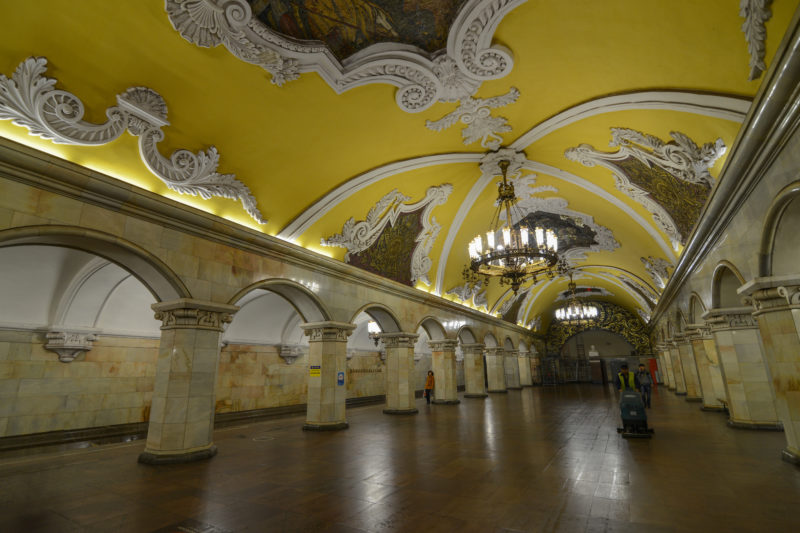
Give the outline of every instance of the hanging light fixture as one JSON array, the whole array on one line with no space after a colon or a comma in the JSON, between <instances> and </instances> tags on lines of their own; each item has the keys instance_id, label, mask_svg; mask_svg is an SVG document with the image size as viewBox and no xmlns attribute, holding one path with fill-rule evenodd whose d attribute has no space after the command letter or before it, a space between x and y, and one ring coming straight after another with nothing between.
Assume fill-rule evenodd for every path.
<instances>
[{"instance_id":1,"label":"hanging light fixture","mask_svg":"<svg viewBox=\"0 0 800 533\"><path fill-rule=\"evenodd\" d=\"M499 278L501 285L510 285L516 295L522 283L528 280L537 281L537 277L544 275L551 279L566 269L565 262L559 260L557 236L552 229L539 227L529 228L523 224L523 214L516 204L517 200L513 184L507 181L507 174L511 161L502 159L498 163L501 173L502 180L498 185L497 207L487 233L478 235L469 242L468 248L470 264L464 268L463 275L466 281L473 284L481 280L487 281L494 277ZM519 227L512 226L513 220L519 220ZM501 213L505 213L505 221L501 222Z\"/></svg>"},{"instance_id":2,"label":"hanging light fixture","mask_svg":"<svg viewBox=\"0 0 800 533\"><path fill-rule=\"evenodd\" d=\"M568 285L569 294L566 305L555 310L555 318L560 321L572 324L585 324L599 317L599 311L596 306L589 304L581 304L578 300L576 293L576 285L572 278L572 273L570 272L570 281Z\"/></svg>"}]
</instances>

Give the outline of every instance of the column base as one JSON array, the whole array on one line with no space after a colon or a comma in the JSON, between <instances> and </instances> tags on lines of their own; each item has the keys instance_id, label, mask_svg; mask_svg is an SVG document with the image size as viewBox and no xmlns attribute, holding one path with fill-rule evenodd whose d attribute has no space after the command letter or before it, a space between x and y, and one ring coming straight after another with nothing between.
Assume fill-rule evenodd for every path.
<instances>
[{"instance_id":1,"label":"column base","mask_svg":"<svg viewBox=\"0 0 800 533\"><path fill-rule=\"evenodd\" d=\"M522 387L525 388L529 387L533 387L533 384L523 384Z\"/></svg>"},{"instance_id":2,"label":"column base","mask_svg":"<svg viewBox=\"0 0 800 533\"><path fill-rule=\"evenodd\" d=\"M465 393L464 396L466 398L485 398L489 395L486 393Z\"/></svg>"},{"instance_id":3,"label":"column base","mask_svg":"<svg viewBox=\"0 0 800 533\"><path fill-rule=\"evenodd\" d=\"M687 392L677 392L676 390L675 395L680 396L686 396L687 394Z\"/></svg>"},{"instance_id":4,"label":"column base","mask_svg":"<svg viewBox=\"0 0 800 533\"><path fill-rule=\"evenodd\" d=\"M393 409L385 408L382 412L389 415L401 415L418 414L418 408L402 409Z\"/></svg>"},{"instance_id":5,"label":"column base","mask_svg":"<svg viewBox=\"0 0 800 533\"><path fill-rule=\"evenodd\" d=\"M334 431L347 429L350 425L346 422L344 422L325 424L314 424L306 422L302 428L305 431Z\"/></svg>"},{"instance_id":6,"label":"column base","mask_svg":"<svg viewBox=\"0 0 800 533\"><path fill-rule=\"evenodd\" d=\"M685 399L685 401L690 402L702 402L704 398L700 397L688 397L688 395Z\"/></svg>"},{"instance_id":7,"label":"column base","mask_svg":"<svg viewBox=\"0 0 800 533\"><path fill-rule=\"evenodd\" d=\"M155 465L176 464L192 462L211 458L217 454L217 446L212 443L209 447L189 452L179 453L170 453L166 454L144 451L138 457L138 462L144 464Z\"/></svg>"},{"instance_id":8,"label":"column base","mask_svg":"<svg viewBox=\"0 0 800 533\"><path fill-rule=\"evenodd\" d=\"M728 426L733 428L740 429L751 429L755 430L778 431L783 431L783 427L780 422L774 423L764 423L748 422L736 421L729 419L727 423Z\"/></svg>"},{"instance_id":9,"label":"column base","mask_svg":"<svg viewBox=\"0 0 800 533\"><path fill-rule=\"evenodd\" d=\"M783 461L796 465L800 465L800 454L791 451L788 447L781 451L781 457Z\"/></svg>"},{"instance_id":10,"label":"column base","mask_svg":"<svg viewBox=\"0 0 800 533\"><path fill-rule=\"evenodd\" d=\"M670 391L674 391L677 389L674 387L668 387L668 390Z\"/></svg>"},{"instance_id":11,"label":"column base","mask_svg":"<svg viewBox=\"0 0 800 533\"><path fill-rule=\"evenodd\" d=\"M508 391L504 389L500 390L488 390L488 393L507 393Z\"/></svg>"},{"instance_id":12,"label":"column base","mask_svg":"<svg viewBox=\"0 0 800 533\"><path fill-rule=\"evenodd\" d=\"M460 400L457 399L453 400L436 399L432 400L433 405L434 404L439 404L452 405L459 404Z\"/></svg>"},{"instance_id":13,"label":"column base","mask_svg":"<svg viewBox=\"0 0 800 533\"><path fill-rule=\"evenodd\" d=\"M520 386L510 386L506 388L509 390L520 390L523 388Z\"/></svg>"},{"instance_id":14,"label":"column base","mask_svg":"<svg viewBox=\"0 0 800 533\"><path fill-rule=\"evenodd\" d=\"M703 411L716 412L725 412L726 408L723 406L705 406L705 405L701 407L702 412Z\"/></svg>"}]
</instances>

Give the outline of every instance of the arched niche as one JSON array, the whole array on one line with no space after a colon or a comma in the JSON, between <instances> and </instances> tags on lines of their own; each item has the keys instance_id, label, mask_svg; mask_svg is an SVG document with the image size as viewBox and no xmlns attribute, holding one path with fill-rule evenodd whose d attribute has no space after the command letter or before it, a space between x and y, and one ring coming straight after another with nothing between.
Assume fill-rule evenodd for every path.
<instances>
[{"instance_id":1,"label":"arched niche","mask_svg":"<svg viewBox=\"0 0 800 533\"><path fill-rule=\"evenodd\" d=\"M134 275L117 264L91 253L61 246L31 244L0 247L0 291L3 301L0 311L0 326L17 329L52 329L144 337L160 337L160 322L155 319L151 306L156 300L155 295Z\"/></svg>"},{"instance_id":2,"label":"arched niche","mask_svg":"<svg viewBox=\"0 0 800 533\"><path fill-rule=\"evenodd\" d=\"M777 194L767 213L762 231L759 253L759 277L767 277L797 274L800 270L797 259L797 251L800 247L800 233L798 229L800 225L800 180L788 185Z\"/></svg>"},{"instance_id":3,"label":"arched niche","mask_svg":"<svg viewBox=\"0 0 800 533\"><path fill-rule=\"evenodd\" d=\"M248 292L234 302L240 308L223 334L223 341L230 344L251 345L276 345L299 346L307 344L307 339L299 326L305 321L295 308L280 294L267 290L258 288Z\"/></svg>"},{"instance_id":4,"label":"arched niche","mask_svg":"<svg viewBox=\"0 0 800 533\"><path fill-rule=\"evenodd\" d=\"M706 311L706 307L700 297L697 293L692 293L689 302L689 323L694 324L700 324L703 320L703 315Z\"/></svg>"},{"instance_id":5,"label":"arched niche","mask_svg":"<svg viewBox=\"0 0 800 533\"><path fill-rule=\"evenodd\" d=\"M715 269L712 279L712 308L716 309L725 308L733 308L742 306L740 297L737 293L737 290L745 281L742 276L734 265L727 261L722 261Z\"/></svg>"},{"instance_id":6,"label":"arched niche","mask_svg":"<svg viewBox=\"0 0 800 533\"><path fill-rule=\"evenodd\" d=\"M9 229L0 231L0 247L30 245L54 246L74 249L104 258L131 273L147 288L158 302L174 300L180 298L191 298L191 294L179 277L162 261L139 246L109 234L95 230L66 226L44 225Z\"/></svg>"},{"instance_id":7,"label":"arched niche","mask_svg":"<svg viewBox=\"0 0 800 533\"><path fill-rule=\"evenodd\" d=\"M367 316L376 323L382 333L397 333L402 331L399 321L393 311L389 308L381 304L375 303L371 303L364 306L357 311L351 319L351 323L358 324L357 320L363 320L363 315Z\"/></svg>"},{"instance_id":8,"label":"arched niche","mask_svg":"<svg viewBox=\"0 0 800 533\"><path fill-rule=\"evenodd\" d=\"M529 348L528 347L524 341L520 341L519 344L518 349L521 354L523 353L527 353L529 352Z\"/></svg>"},{"instance_id":9,"label":"arched niche","mask_svg":"<svg viewBox=\"0 0 800 533\"><path fill-rule=\"evenodd\" d=\"M634 352L635 348L624 336L607 330L597 329L588 329L575 334L568 338L561 347L561 357L578 358L578 345L583 345L587 355L591 346L594 346L601 357L627 357Z\"/></svg>"}]
</instances>

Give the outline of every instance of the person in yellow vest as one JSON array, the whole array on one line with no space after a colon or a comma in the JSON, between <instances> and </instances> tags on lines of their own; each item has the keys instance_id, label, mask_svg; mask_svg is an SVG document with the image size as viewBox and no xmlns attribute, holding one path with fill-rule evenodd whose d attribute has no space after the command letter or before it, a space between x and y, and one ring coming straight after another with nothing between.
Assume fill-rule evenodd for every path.
<instances>
[{"instance_id":1,"label":"person in yellow vest","mask_svg":"<svg viewBox=\"0 0 800 533\"><path fill-rule=\"evenodd\" d=\"M433 371L428 371L426 380L424 388L424 395L429 405L431 402L431 396L432 390L435 385L434 375Z\"/></svg>"},{"instance_id":2,"label":"person in yellow vest","mask_svg":"<svg viewBox=\"0 0 800 533\"><path fill-rule=\"evenodd\" d=\"M618 392L627 388L639 391L641 390L640 384L637 378L634 374L629 372L627 364L623 363L620 367L620 371L617 376L616 385Z\"/></svg>"}]
</instances>

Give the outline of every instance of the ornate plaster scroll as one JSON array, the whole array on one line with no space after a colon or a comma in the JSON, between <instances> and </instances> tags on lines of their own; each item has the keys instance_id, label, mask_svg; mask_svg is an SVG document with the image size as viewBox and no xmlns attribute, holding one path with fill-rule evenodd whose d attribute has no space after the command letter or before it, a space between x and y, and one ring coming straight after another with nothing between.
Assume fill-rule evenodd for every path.
<instances>
[{"instance_id":1,"label":"ornate plaster scroll","mask_svg":"<svg viewBox=\"0 0 800 533\"><path fill-rule=\"evenodd\" d=\"M161 128L167 125L167 107L162 97L151 89L144 87L132 87L116 97L118 105L106 109L108 121L102 124L94 124L83 121L84 105L74 94L55 88L57 80L43 76L48 61L44 58L30 57L19 65L11 79L0 74L0 119L11 120L14 124L28 128L30 134L61 144L84 145L102 145L117 139L126 131L139 138L140 155L147 168L174 191L207 199L217 196L240 201L250 216L260 223L266 222L257 207L256 201L245 184L237 180L233 174L221 174L217 172L219 155L215 147L194 154L187 150L177 150L168 159L161 154L156 145L165 137Z\"/></svg>"},{"instance_id":2,"label":"ornate plaster scroll","mask_svg":"<svg viewBox=\"0 0 800 533\"><path fill-rule=\"evenodd\" d=\"M745 20L741 28L745 35L745 39L747 43L750 56L749 67L750 65L750 72L748 78L751 81L757 79L767 69L764 61L765 53L766 27L765 23L771 18L772 13L768 6L770 5L772 0L740 0L740 17L744 18Z\"/></svg>"},{"instance_id":3,"label":"ornate plaster scroll","mask_svg":"<svg viewBox=\"0 0 800 533\"><path fill-rule=\"evenodd\" d=\"M707 143L699 147L685 134L678 132L671 132L672 141L667 143L653 136L634 130L623 128L611 128L612 139L609 145L620 149L612 153L599 151L590 145L584 144L565 150L565 158L590 167L600 164L611 170L615 178L616 188L640 203L652 213L657 226L665 232L673 242L675 249L689 236L681 233L672 217L665 208L651 197L651 192L633 183L628 175L620 168L619 163L630 158L637 160L650 169L654 165L665 171L676 179L689 184L695 184L708 191L714 186L714 180L708 169L725 153L726 147L721 138L712 143Z\"/></svg>"},{"instance_id":4,"label":"ornate plaster scroll","mask_svg":"<svg viewBox=\"0 0 800 533\"><path fill-rule=\"evenodd\" d=\"M92 349L93 344L98 338L95 334L83 332L72 332L64 330L59 330L46 333L47 342L44 346L45 349L52 351L58 354L60 361L65 363L72 362L80 355Z\"/></svg>"},{"instance_id":5,"label":"ornate plaster scroll","mask_svg":"<svg viewBox=\"0 0 800 533\"><path fill-rule=\"evenodd\" d=\"M654 282L656 286L662 289L665 287L670 275L668 269L673 268L672 264L664 259L651 256L644 258L640 258L646 270Z\"/></svg>"},{"instance_id":6,"label":"ornate plaster scroll","mask_svg":"<svg viewBox=\"0 0 800 533\"><path fill-rule=\"evenodd\" d=\"M287 365L291 365L296 359L305 355L306 353L306 347L302 345L294 344L283 344L279 346L279 350L278 355L284 360Z\"/></svg>"},{"instance_id":7,"label":"ornate plaster scroll","mask_svg":"<svg viewBox=\"0 0 800 533\"><path fill-rule=\"evenodd\" d=\"M370 247L378 238L387 226L395 223L400 215L422 209L421 220L423 229L416 237L416 245L412 254L411 265L411 282L420 281L429 285L428 273L432 265L432 261L428 256L441 227L431 215L433 209L445 202L454 188L449 183L428 188L424 199L414 204L403 203L411 200L396 189L384 196L368 213L365 220L357 222L352 218L346 221L340 234L321 239L321 245L342 247L348 249L343 259L347 262L351 254L363 251Z\"/></svg>"},{"instance_id":8,"label":"ornate plaster scroll","mask_svg":"<svg viewBox=\"0 0 800 533\"><path fill-rule=\"evenodd\" d=\"M528 323L527 327L533 331L538 331L541 329L542 325L542 316L538 315Z\"/></svg>"},{"instance_id":9,"label":"ornate plaster scroll","mask_svg":"<svg viewBox=\"0 0 800 533\"><path fill-rule=\"evenodd\" d=\"M491 45L492 37L502 17L526 0L467 0L450 28L446 49L430 54L409 45L398 43L383 43L375 44L340 62L326 45L319 41L300 41L285 36L264 24L255 16L246 0L166 0L166 10L173 27L188 41L203 47L223 45L239 59L262 67L271 74L273 83L279 85L297 78L300 73L315 71L338 93L369 83L385 83L398 87L395 97L398 107L408 112L420 112L438 101L455 101L474 93L483 81L505 76L513 68L513 58L506 48Z\"/></svg>"},{"instance_id":10,"label":"ornate plaster scroll","mask_svg":"<svg viewBox=\"0 0 800 533\"><path fill-rule=\"evenodd\" d=\"M614 275L618 279L635 290L638 293L650 301L649 307L653 307L658 301L660 295L651 287L642 283L638 280L624 274L619 273Z\"/></svg>"},{"instance_id":11,"label":"ornate plaster scroll","mask_svg":"<svg viewBox=\"0 0 800 533\"><path fill-rule=\"evenodd\" d=\"M473 286L468 283L458 286L446 292L447 295L452 295L456 296L461 300L465 302L471 300L474 305L479 308L484 307L488 307L488 303L483 279L478 281Z\"/></svg>"}]
</instances>

